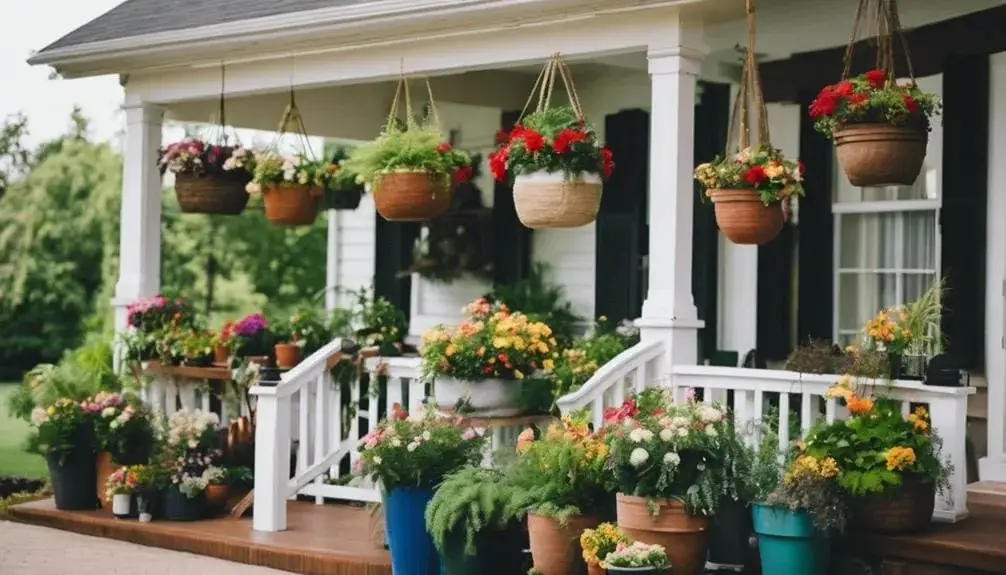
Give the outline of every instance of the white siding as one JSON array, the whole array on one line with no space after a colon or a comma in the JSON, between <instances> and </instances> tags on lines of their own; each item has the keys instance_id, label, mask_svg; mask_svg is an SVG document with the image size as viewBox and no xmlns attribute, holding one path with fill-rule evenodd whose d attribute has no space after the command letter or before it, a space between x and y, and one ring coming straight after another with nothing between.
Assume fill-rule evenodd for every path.
<instances>
[{"instance_id":1,"label":"white siding","mask_svg":"<svg viewBox=\"0 0 1006 575\"><path fill-rule=\"evenodd\" d=\"M375 237L376 213L372 195L368 194L364 195L358 209L354 211L339 211L337 218L337 260L336 285L346 290L358 290L365 287L371 287L375 271ZM337 307L347 307L353 303L353 296L343 291L337 296Z\"/></svg>"}]
</instances>

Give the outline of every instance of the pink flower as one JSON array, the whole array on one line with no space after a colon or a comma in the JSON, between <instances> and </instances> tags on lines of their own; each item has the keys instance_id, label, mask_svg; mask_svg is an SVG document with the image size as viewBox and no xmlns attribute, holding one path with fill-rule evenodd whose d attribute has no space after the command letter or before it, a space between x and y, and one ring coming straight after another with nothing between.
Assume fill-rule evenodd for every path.
<instances>
[{"instance_id":1,"label":"pink flower","mask_svg":"<svg viewBox=\"0 0 1006 575\"><path fill-rule=\"evenodd\" d=\"M467 441L474 439L478 435L474 429L469 428L463 432L462 436L462 440Z\"/></svg>"},{"instance_id":2,"label":"pink flower","mask_svg":"<svg viewBox=\"0 0 1006 575\"><path fill-rule=\"evenodd\" d=\"M694 401L696 396L696 392L694 388L688 388L685 392L685 397L687 401Z\"/></svg>"}]
</instances>

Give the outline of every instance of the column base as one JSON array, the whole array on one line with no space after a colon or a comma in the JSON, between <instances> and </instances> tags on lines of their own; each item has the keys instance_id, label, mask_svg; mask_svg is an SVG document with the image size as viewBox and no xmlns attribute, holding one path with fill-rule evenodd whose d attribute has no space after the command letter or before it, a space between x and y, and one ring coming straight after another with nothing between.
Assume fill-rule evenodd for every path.
<instances>
[{"instance_id":1,"label":"column base","mask_svg":"<svg viewBox=\"0 0 1006 575\"><path fill-rule=\"evenodd\" d=\"M644 317L635 320L634 325L639 328L641 341L664 341L666 348L666 352L660 366L659 376L665 376L669 377L671 366L676 364L687 365L694 365L698 363L698 330L705 326L703 320L693 319L676 319L648 318Z\"/></svg>"}]
</instances>

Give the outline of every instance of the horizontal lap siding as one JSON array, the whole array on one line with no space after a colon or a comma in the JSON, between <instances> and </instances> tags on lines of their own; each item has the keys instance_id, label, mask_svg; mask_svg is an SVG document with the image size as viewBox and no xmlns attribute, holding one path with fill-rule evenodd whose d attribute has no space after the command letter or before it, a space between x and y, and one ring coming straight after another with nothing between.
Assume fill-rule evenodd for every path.
<instances>
[{"instance_id":1,"label":"horizontal lap siding","mask_svg":"<svg viewBox=\"0 0 1006 575\"><path fill-rule=\"evenodd\" d=\"M338 252L338 260L337 285L346 290L358 290L372 285L375 271L375 209L372 194L365 194L358 209L354 211L342 211L339 215L337 248ZM353 298L352 294L341 293L337 301L340 308L352 305Z\"/></svg>"},{"instance_id":2,"label":"horizontal lap siding","mask_svg":"<svg viewBox=\"0 0 1006 575\"><path fill-rule=\"evenodd\" d=\"M567 229L536 229L532 235L532 256L534 261L548 263L551 267L549 279L563 287L566 297L572 304L574 312L588 321L594 317L595 266L595 230L593 224L581 228Z\"/></svg>"}]
</instances>

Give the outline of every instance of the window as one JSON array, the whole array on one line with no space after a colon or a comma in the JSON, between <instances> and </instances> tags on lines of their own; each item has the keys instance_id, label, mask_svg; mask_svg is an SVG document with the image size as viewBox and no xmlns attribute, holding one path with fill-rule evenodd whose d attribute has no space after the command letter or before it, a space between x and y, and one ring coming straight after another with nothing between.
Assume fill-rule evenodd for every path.
<instances>
[{"instance_id":1,"label":"window","mask_svg":"<svg viewBox=\"0 0 1006 575\"><path fill-rule=\"evenodd\" d=\"M924 167L914 185L878 188L857 188L852 186L835 161L832 210L835 220L835 274L833 339L844 345L854 340L865 322L882 309L911 302L921 296L940 276L940 246L939 213L941 205L942 127L937 120L931 132ZM926 91L942 94L942 75L918 79L919 86Z\"/></svg>"}]
</instances>

